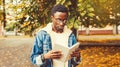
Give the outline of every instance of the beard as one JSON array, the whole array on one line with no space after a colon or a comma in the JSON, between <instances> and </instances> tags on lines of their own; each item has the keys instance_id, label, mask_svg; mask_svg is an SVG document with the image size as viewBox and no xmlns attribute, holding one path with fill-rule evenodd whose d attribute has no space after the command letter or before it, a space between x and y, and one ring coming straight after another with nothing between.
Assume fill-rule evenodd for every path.
<instances>
[{"instance_id":1,"label":"beard","mask_svg":"<svg viewBox=\"0 0 120 67\"><path fill-rule=\"evenodd\" d=\"M64 26L56 26L56 29L59 30L63 30L64 28Z\"/></svg>"},{"instance_id":2,"label":"beard","mask_svg":"<svg viewBox=\"0 0 120 67\"><path fill-rule=\"evenodd\" d=\"M64 29L64 26L56 26L56 30L61 31L65 30Z\"/></svg>"}]
</instances>

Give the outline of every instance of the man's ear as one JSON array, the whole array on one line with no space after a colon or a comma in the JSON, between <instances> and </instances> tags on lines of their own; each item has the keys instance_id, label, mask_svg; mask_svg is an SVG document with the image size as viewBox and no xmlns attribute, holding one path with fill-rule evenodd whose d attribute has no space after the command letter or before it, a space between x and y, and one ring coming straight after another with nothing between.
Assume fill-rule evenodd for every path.
<instances>
[{"instance_id":1,"label":"man's ear","mask_svg":"<svg viewBox=\"0 0 120 67\"><path fill-rule=\"evenodd\" d=\"M53 21L54 18L51 14L51 20Z\"/></svg>"}]
</instances>

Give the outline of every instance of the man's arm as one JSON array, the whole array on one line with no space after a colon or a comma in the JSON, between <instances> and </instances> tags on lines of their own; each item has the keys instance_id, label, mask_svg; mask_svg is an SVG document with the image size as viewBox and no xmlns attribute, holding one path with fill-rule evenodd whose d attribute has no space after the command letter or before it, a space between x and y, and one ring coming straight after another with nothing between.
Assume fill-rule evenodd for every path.
<instances>
[{"instance_id":1,"label":"man's arm","mask_svg":"<svg viewBox=\"0 0 120 67\"><path fill-rule=\"evenodd\" d=\"M43 66L46 67L47 64L49 63L51 63L51 59L45 59L44 55L49 52L48 51L50 51L51 50L51 43L47 41L49 40L49 36L46 31L41 30L40 32L39 31L35 38L34 45L32 50L31 57L30 58L33 64L38 65L42 67ZM48 43L47 43L48 42ZM49 65L50 65L50 64Z\"/></svg>"},{"instance_id":2,"label":"man's arm","mask_svg":"<svg viewBox=\"0 0 120 67\"><path fill-rule=\"evenodd\" d=\"M79 50L75 50L77 51L73 52L72 56L73 56L72 60L72 64L75 66L79 64L81 61L80 53ZM73 45L77 42L76 38L74 34L72 34L71 37L72 41L72 45Z\"/></svg>"},{"instance_id":3,"label":"man's arm","mask_svg":"<svg viewBox=\"0 0 120 67\"><path fill-rule=\"evenodd\" d=\"M41 55L43 52L43 48L42 37L41 39L42 35L41 32L37 34L35 38L34 45L32 49L31 58L30 58L33 64L34 64L38 65L43 64L42 59L41 60L42 55Z\"/></svg>"}]
</instances>

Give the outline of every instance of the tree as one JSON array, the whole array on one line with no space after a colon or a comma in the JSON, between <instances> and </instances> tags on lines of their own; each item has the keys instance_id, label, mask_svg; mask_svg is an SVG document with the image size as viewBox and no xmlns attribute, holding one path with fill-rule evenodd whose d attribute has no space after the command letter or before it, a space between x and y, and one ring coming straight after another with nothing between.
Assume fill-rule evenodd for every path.
<instances>
[{"instance_id":1,"label":"tree","mask_svg":"<svg viewBox=\"0 0 120 67\"><path fill-rule=\"evenodd\" d=\"M75 31L75 35L76 33L76 32L80 24L88 29L89 29L90 24L93 27L104 27L109 24L111 25L116 23L112 23L115 22L115 21L118 23L116 24L120 24L116 20L116 19L118 20L119 20L119 13L120 15L119 10L120 12L119 7L120 9L119 3L120 1L118 0L108 0L110 1L106 0L21 0L21 4L18 6L21 6L19 7L20 9L22 7L21 11L18 16L19 21L21 25L21 30L28 30L25 32L33 32L33 30L34 30L40 26L41 26L45 27L44 26L51 21L50 18L50 11L53 6L57 4L61 4L65 5L68 9L69 10L69 14L67 26L72 29L72 30ZM115 15L115 19L110 19L110 16L112 16ZM89 34L88 30L87 32L86 30L86 34ZM110 21L112 20L113 22ZM111 6L108 6L109 5ZM118 7L115 7L116 6ZM31 29L28 29L29 28Z\"/></svg>"},{"instance_id":2,"label":"tree","mask_svg":"<svg viewBox=\"0 0 120 67\"><path fill-rule=\"evenodd\" d=\"M119 24L120 19L119 21L120 15L120 3L119 5L120 1L120 0L94 0L92 5L95 10L95 14L99 17L100 20L102 25L104 25L104 27L109 24L109 25L113 25L114 28L113 29L114 34L117 34L117 27Z\"/></svg>"},{"instance_id":3,"label":"tree","mask_svg":"<svg viewBox=\"0 0 120 67\"><path fill-rule=\"evenodd\" d=\"M37 28L41 26L43 26L43 27L48 23L50 22L50 11L53 6L55 2L55 0L31 0L30 2L29 0L29 5L28 6L24 6L24 8L22 8L22 12L21 13L25 12L24 13L24 15L19 19L23 21L19 23L22 23L22 28L20 29L25 31L26 28L27 31L26 32L30 31L29 32L31 33ZM27 20L23 18L29 18ZM27 1L26 2L27 4Z\"/></svg>"}]
</instances>

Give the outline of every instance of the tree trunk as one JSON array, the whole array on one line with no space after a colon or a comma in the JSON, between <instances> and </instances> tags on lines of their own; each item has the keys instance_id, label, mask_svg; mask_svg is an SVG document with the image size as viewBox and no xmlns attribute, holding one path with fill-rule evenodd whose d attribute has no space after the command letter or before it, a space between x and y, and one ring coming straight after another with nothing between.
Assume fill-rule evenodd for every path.
<instances>
[{"instance_id":1,"label":"tree trunk","mask_svg":"<svg viewBox=\"0 0 120 67\"><path fill-rule=\"evenodd\" d=\"M89 32L89 27L86 27L86 35L90 35L89 34L90 30Z\"/></svg>"},{"instance_id":2,"label":"tree trunk","mask_svg":"<svg viewBox=\"0 0 120 67\"><path fill-rule=\"evenodd\" d=\"M113 24L113 33L114 35L118 34L118 31L117 24Z\"/></svg>"},{"instance_id":3,"label":"tree trunk","mask_svg":"<svg viewBox=\"0 0 120 67\"><path fill-rule=\"evenodd\" d=\"M4 29L6 26L6 15L5 4L5 0L3 0L3 19L4 17L3 22L4 22L3 25Z\"/></svg>"}]
</instances>

